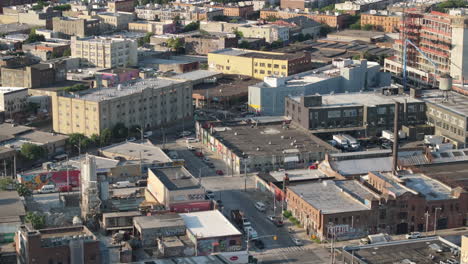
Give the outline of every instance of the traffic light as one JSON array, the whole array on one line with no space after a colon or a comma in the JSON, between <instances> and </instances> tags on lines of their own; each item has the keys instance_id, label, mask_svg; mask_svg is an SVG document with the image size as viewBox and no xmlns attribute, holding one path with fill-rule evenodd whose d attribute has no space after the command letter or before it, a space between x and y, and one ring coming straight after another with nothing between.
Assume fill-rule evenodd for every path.
<instances>
[{"instance_id":1,"label":"traffic light","mask_svg":"<svg viewBox=\"0 0 468 264\"><path fill-rule=\"evenodd\" d=\"M277 236L275 236L277 235L273 236L273 238L276 242L277 239Z\"/></svg>"}]
</instances>

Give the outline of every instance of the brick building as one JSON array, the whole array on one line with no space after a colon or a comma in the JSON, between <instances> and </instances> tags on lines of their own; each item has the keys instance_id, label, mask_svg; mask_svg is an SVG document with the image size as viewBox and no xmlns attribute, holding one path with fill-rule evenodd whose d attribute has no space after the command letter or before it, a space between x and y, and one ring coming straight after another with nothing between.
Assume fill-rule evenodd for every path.
<instances>
[{"instance_id":1,"label":"brick building","mask_svg":"<svg viewBox=\"0 0 468 264\"><path fill-rule=\"evenodd\" d=\"M241 17L246 18L251 15L254 11L254 9L253 5L216 5L212 6L208 6L218 9L222 9L223 10L223 14L224 16L233 17Z\"/></svg>"},{"instance_id":2,"label":"brick building","mask_svg":"<svg viewBox=\"0 0 468 264\"><path fill-rule=\"evenodd\" d=\"M400 171L396 177L391 173L369 172L367 184L375 190L384 199L379 212L379 232L402 234L415 231L427 231L434 230L435 222L438 229L454 228L465 226L467 218L468 208L467 204L468 200L468 194L466 190L460 186L456 187L451 187L440 181L421 173L410 171Z\"/></svg>"},{"instance_id":3,"label":"brick building","mask_svg":"<svg viewBox=\"0 0 468 264\"><path fill-rule=\"evenodd\" d=\"M136 9L134 9L135 4L135 0L114 0L116 1L111 1L107 3L107 6L110 12L132 12Z\"/></svg>"},{"instance_id":4,"label":"brick building","mask_svg":"<svg viewBox=\"0 0 468 264\"><path fill-rule=\"evenodd\" d=\"M191 54L195 54L206 55L211 52L227 48L233 48L237 47L238 41L234 34L229 34L233 36L226 35L228 36L217 36L211 35L207 36L199 35L195 35L185 38L185 49L186 53Z\"/></svg>"},{"instance_id":5,"label":"brick building","mask_svg":"<svg viewBox=\"0 0 468 264\"><path fill-rule=\"evenodd\" d=\"M101 263L100 241L84 226L77 226L43 229L37 230L31 229L26 226L21 226L15 238L18 263L24 264L37 263L78 263L97 264Z\"/></svg>"},{"instance_id":6,"label":"brick building","mask_svg":"<svg viewBox=\"0 0 468 264\"><path fill-rule=\"evenodd\" d=\"M97 19L80 19L68 17L62 17L58 18L56 16L53 20L53 31L59 33L64 37L69 38L72 36L85 37L87 36L98 35L100 31L100 21Z\"/></svg>"},{"instance_id":7,"label":"brick building","mask_svg":"<svg viewBox=\"0 0 468 264\"><path fill-rule=\"evenodd\" d=\"M401 16L384 11L382 12L372 11L370 12L361 14L361 27L368 25L372 25L375 30L380 30L386 32L397 32L399 29L399 25L401 21Z\"/></svg>"},{"instance_id":8,"label":"brick building","mask_svg":"<svg viewBox=\"0 0 468 264\"><path fill-rule=\"evenodd\" d=\"M297 218L305 229L308 235L314 235L322 240L330 238L333 235L340 239L350 239L364 236L377 230L377 215L379 203L379 196L363 185L356 180L342 181L325 180L321 182L304 183L299 185L287 187L287 196L288 210L292 212L293 216Z\"/></svg>"},{"instance_id":9,"label":"brick building","mask_svg":"<svg viewBox=\"0 0 468 264\"><path fill-rule=\"evenodd\" d=\"M31 4L37 2L37 0L3 0L1 1L0 2L0 14L4 13L3 12L3 7L12 6L28 4Z\"/></svg>"},{"instance_id":10,"label":"brick building","mask_svg":"<svg viewBox=\"0 0 468 264\"><path fill-rule=\"evenodd\" d=\"M315 13L299 11L300 12L285 10L265 9L260 11L260 18L265 19L271 17L275 17L279 19L286 19L300 16L304 16L309 18L317 22L325 24L333 28L340 29L344 28L347 24L347 22L349 15L347 14L337 14L329 12L325 13Z\"/></svg>"},{"instance_id":11,"label":"brick building","mask_svg":"<svg viewBox=\"0 0 468 264\"><path fill-rule=\"evenodd\" d=\"M23 67L24 68L1 68L1 82L3 86L16 87L35 88L51 84L57 81L65 80L63 79L66 77L59 73L64 71L64 69L56 69L53 64L35 64L35 65Z\"/></svg>"},{"instance_id":12,"label":"brick building","mask_svg":"<svg viewBox=\"0 0 468 264\"><path fill-rule=\"evenodd\" d=\"M34 42L36 43L23 44L22 49L25 53L32 55L33 57L44 61L47 60L59 57L62 57L65 51L70 50L70 44L66 43L44 42Z\"/></svg>"}]
</instances>

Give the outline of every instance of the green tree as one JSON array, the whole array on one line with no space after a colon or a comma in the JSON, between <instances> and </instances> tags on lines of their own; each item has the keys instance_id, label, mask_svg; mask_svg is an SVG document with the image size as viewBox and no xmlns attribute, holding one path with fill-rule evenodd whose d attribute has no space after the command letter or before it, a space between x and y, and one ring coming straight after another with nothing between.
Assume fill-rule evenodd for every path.
<instances>
[{"instance_id":1,"label":"green tree","mask_svg":"<svg viewBox=\"0 0 468 264\"><path fill-rule=\"evenodd\" d=\"M20 152L22 156L29 160L38 160L44 157L46 153L46 151L43 147L29 143L22 144Z\"/></svg>"},{"instance_id":2,"label":"green tree","mask_svg":"<svg viewBox=\"0 0 468 264\"><path fill-rule=\"evenodd\" d=\"M272 49L279 48L283 46L283 41L279 40L275 40L277 41L273 41L271 44L271 47Z\"/></svg>"},{"instance_id":3,"label":"green tree","mask_svg":"<svg viewBox=\"0 0 468 264\"><path fill-rule=\"evenodd\" d=\"M18 195L23 197L27 197L32 195L32 191L24 184L20 183L16 183L15 188L18 193Z\"/></svg>"},{"instance_id":4,"label":"green tree","mask_svg":"<svg viewBox=\"0 0 468 264\"><path fill-rule=\"evenodd\" d=\"M182 39L178 38L172 38L167 41L167 46L173 50L171 51L175 51L173 52L179 53L183 48L183 44L184 46Z\"/></svg>"},{"instance_id":5,"label":"green tree","mask_svg":"<svg viewBox=\"0 0 468 264\"><path fill-rule=\"evenodd\" d=\"M61 88L62 91L71 92L75 92L89 89L89 86L87 86L83 84L74 84L74 85Z\"/></svg>"},{"instance_id":6,"label":"green tree","mask_svg":"<svg viewBox=\"0 0 468 264\"><path fill-rule=\"evenodd\" d=\"M200 22L199 21L196 21L192 22L188 24L183 28L182 32L188 32L198 30L200 26Z\"/></svg>"},{"instance_id":7,"label":"green tree","mask_svg":"<svg viewBox=\"0 0 468 264\"><path fill-rule=\"evenodd\" d=\"M466 0L449 0L437 4L434 6L433 6L432 10L442 12L447 12L448 9L466 7L468 5Z\"/></svg>"},{"instance_id":8,"label":"green tree","mask_svg":"<svg viewBox=\"0 0 468 264\"><path fill-rule=\"evenodd\" d=\"M106 128L102 130L100 137L100 146L105 146L111 143L112 139L112 131L108 128Z\"/></svg>"},{"instance_id":9,"label":"green tree","mask_svg":"<svg viewBox=\"0 0 468 264\"><path fill-rule=\"evenodd\" d=\"M28 37L25 41L25 43L31 43L45 41L45 37L42 35L36 34L36 33L35 29L31 29L31 31Z\"/></svg>"},{"instance_id":10,"label":"green tree","mask_svg":"<svg viewBox=\"0 0 468 264\"><path fill-rule=\"evenodd\" d=\"M31 223L34 229L40 229L44 228L45 224L45 217L34 212L28 212L25 218L26 222Z\"/></svg>"},{"instance_id":11,"label":"green tree","mask_svg":"<svg viewBox=\"0 0 468 264\"><path fill-rule=\"evenodd\" d=\"M147 32L143 38L143 40L145 44L150 43L151 38L154 34L155 33L149 32L148 33Z\"/></svg>"},{"instance_id":12,"label":"green tree","mask_svg":"<svg viewBox=\"0 0 468 264\"><path fill-rule=\"evenodd\" d=\"M361 30L361 28L360 21L359 23L355 23L350 25L350 29L357 30Z\"/></svg>"},{"instance_id":13,"label":"green tree","mask_svg":"<svg viewBox=\"0 0 468 264\"><path fill-rule=\"evenodd\" d=\"M236 29L234 29L233 32L236 36L236 38L240 39L244 37L243 32L240 31Z\"/></svg>"},{"instance_id":14,"label":"green tree","mask_svg":"<svg viewBox=\"0 0 468 264\"><path fill-rule=\"evenodd\" d=\"M112 132L112 138L117 139L122 139L127 137L128 135L128 128L122 123L118 123L113 127Z\"/></svg>"},{"instance_id":15,"label":"green tree","mask_svg":"<svg viewBox=\"0 0 468 264\"><path fill-rule=\"evenodd\" d=\"M278 20L279 19L275 16L271 15L269 15L265 20L269 22L274 22Z\"/></svg>"},{"instance_id":16,"label":"green tree","mask_svg":"<svg viewBox=\"0 0 468 264\"><path fill-rule=\"evenodd\" d=\"M319 9L319 11L323 12L330 11L335 11L335 6L334 4L330 4L330 5L325 6Z\"/></svg>"},{"instance_id":17,"label":"green tree","mask_svg":"<svg viewBox=\"0 0 468 264\"><path fill-rule=\"evenodd\" d=\"M71 55L71 50L72 49L68 48L63 52L63 56L66 57L72 56Z\"/></svg>"},{"instance_id":18,"label":"green tree","mask_svg":"<svg viewBox=\"0 0 468 264\"><path fill-rule=\"evenodd\" d=\"M61 11L66 11L71 10L71 5L69 4L62 4L64 5L60 5L53 7L54 10Z\"/></svg>"},{"instance_id":19,"label":"green tree","mask_svg":"<svg viewBox=\"0 0 468 264\"><path fill-rule=\"evenodd\" d=\"M366 31L372 31L374 27L372 26L374 25L368 24L364 24L366 25L362 26L362 29Z\"/></svg>"},{"instance_id":20,"label":"green tree","mask_svg":"<svg viewBox=\"0 0 468 264\"><path fill-rule=\"evenodd\" d=\"M0 181L0 190L10 190L15 187L15 181L11 178L1 178Z\"/></svg>"},{"instance_id":21,"label":"green tree","mask_svg":"<svg viewBox=\"0 0 468 264\"><path fill-rule=\"evenodd\" d=\"M90 139L93 143L94 144L99 146L100 144L100 139L99 135L96 134L92 134L90 138Z\"/></svg>"},{"instance_id":22,"label":"green tree","mask_svg":"<svg viewBox=\"0 0 468 264\"><path fill-rule=\"evenodd\" d=\"M321 28L320 29L320 33L319 31L320 36L325 37L331 32L332 32L332 28L328 25L326 24L322 24Z\"/></svg>"},{"instance_id":23,"label":"green tree","mask_svg":"<svg viewBox=\"0 0 468 264\"><path fill-rule=\"evenodd\" d=\"M250 47L250 43L248 41L244 40L241 40L243 41L239 44L239 48L244 49L249 49Z\"/></svg>"},{"instance_id":24,"label":"green tree","mask_svg":"<svg viewBox=\"0 0 468 264\"><path fill-rule=\"evenodd\" d=\"M179 15L177 15L173 18L173 22L176 26L177 27L181 26L181 19Z\"/></svg>"},{"instance_id":25,"label":"green tree","mask_svg":"<svg viewBox=\"0 0 468 264\"><path fill-rule=\"evenodd\" d=\"M222 21L226 22L230 20L229 19L227 16L221 15L215 15L217 16L213 16L212 19L214 21Z\"/></svg>"}]
</instances>

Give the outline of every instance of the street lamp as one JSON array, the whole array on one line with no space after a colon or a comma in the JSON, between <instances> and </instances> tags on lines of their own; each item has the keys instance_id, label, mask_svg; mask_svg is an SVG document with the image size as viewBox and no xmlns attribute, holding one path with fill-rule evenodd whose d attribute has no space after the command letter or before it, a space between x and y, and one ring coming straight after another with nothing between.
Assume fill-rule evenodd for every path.
<instances>
[{"instance_id":1,"label":"street lamp","mask_svg":"<svg viewBox=\"0 0 468 264\"><path fill-rule=\"evenodd\" d=\"M437 210L442 210L442 208L438 207L436 208L435 208L434 223L434 235L436 235L437 223Z\"/></svg>"}]
</instances>

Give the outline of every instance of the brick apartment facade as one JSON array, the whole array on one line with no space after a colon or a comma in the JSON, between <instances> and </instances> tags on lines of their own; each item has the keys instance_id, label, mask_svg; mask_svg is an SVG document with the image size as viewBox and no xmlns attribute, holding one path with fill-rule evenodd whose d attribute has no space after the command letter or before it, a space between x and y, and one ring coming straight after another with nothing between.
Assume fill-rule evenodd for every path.
<instances>
[{"instance_id":1,"label":"brick apartment facade","mask_svg":"<svg viewBox=\"0 0 468 264\"><path fill-rule=\"evenodd\" d=\"M227 48L233 48L237 47L238 41L236 37L227 37L205 36L198 35L185 38L185 49L186 53L191 54L196 54L205 55L211 52L222 49Z\"/></svg>"},{"instance_id":2,"label":"brick apartment facade","mask_svg":"<svg viewBox=\"0 0 468 264\"><path fill-rule=\"evenodd\" d=\"M214 6L209 6L207 7L211 7L224 10L223 11L223 16L234 17L241 17L246 18L251 15L254 11L253 5L236 6L220 5L216 5Z\"/></svg>"},{"instance_id":3,"label":"brick apartment facade","mask_svg":"<svg viewBox=\"0 0 468 264\"><path fill-rule=\"evenodd\" d=\"M110 12L132 12L136 9L134 9L135 4L135 0L114 0L116 1L108 2L107 5L108 7Z\"/></svg>"},{"instance_id":4,"label":"brick apartment facade","mask_svg":"<svg viewBox=\"0 0 468 264\"><path fill-rule=\"evenodd\" d=\"M15 238L18 263L23 264L31 264L35 263L39 264L48 263L76 263L97 264L101 264L100 253L100 248L99 241L85 226L78 226L55 228L36 230L32 230L25 226L21 226ZM79 236L77 239L66 239L72 235Z\"/></svg>"},{"instance_id":5,"label":"brick apartment facade","mask_svg":"<svg viewBox=\"0 0 468 264\"><path fill-rule=\"evenodd\" d=\"M286 19L294 17L304 16L309 18L319 23L327 24L329 27L341 29L347 25L347 20L349 16L348 14L337 14L339 15L332 14L328 14L324 13L320 14L300 12L294 12L283 10L264 9L260 11L260 19L266 19L269 17L275 17L279 19Z\"/></svg>"},{"instance_id":6,"label":"brick apartment facade","mask_svg":"<svg viewBox=\"0 0 468 264\"><path fill-rule=\"evenodd\" d=\"M399 29L399 25L401 21L401 17L393 14L386 15L382 14L381 14L362 13L364 14L361 14L361 28L365 25L372 25L377 30L381 30L385 32L395 32Z\"/></svg>"}]
</instances>

